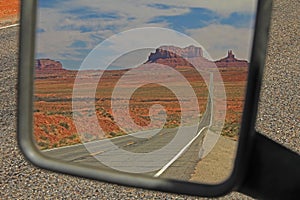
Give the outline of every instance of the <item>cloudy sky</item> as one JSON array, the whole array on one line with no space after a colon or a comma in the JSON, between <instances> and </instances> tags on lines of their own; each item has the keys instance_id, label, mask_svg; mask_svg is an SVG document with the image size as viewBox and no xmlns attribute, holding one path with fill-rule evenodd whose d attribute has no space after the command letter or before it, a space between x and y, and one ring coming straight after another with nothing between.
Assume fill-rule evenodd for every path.
<instances>
[{"instance_id":1,"label":"cloudy sky","mask_svg":"<svg viewBox=\"0 0 300 200\"><path fill-rule=\"evenodd\" d=\"M177 31L186 35L197 41L207 51L211 58L215 60L225 56L228 49L232 49L238 58L244 59L248 59L250 55L249 50L251 47L257 0L146 0L50 0L39 0L38 18L37 27L37 39L36 58L49 58L61 61L65 68L74 69L78 69L85 57L98 45L106 39L116 34L136 28L151 27L158 27L171 29ZM138 37L134 43L139 43L139 38L146 40L150 36ZM173 45L171 44L161 44L164 45Z\"/></svg>"}]
</instances>

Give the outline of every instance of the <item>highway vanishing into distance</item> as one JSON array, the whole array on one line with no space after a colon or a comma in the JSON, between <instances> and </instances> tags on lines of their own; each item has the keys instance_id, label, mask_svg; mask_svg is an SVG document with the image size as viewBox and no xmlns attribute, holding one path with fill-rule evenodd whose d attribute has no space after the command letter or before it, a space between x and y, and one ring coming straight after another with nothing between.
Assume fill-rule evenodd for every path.
<instances>
[{"instance_id":1,"label":"highway vanishing into distance","mask_svg":"<svg viewBox=\"0 0 300 200\"><path fill-rule=\"evenodd\" d=\"M69 146L52 149L44 150L43 154L50 157L82 165L91 166L99 168L107 168L107 166L116 170L135 173L144 173L151 176L159 177L171 178L183 180L189 180L194 172L196 166L199 161L199 151L203 151L202 146L203 140L212 120L212 116L213 104L209 94L206 110L198 126L190 126L178 128L164 128L160 130L143 131L110 139L105 139ZM209 90L212 91L213 85L211 80ZM153 134L154 131L158 134Z\"/></svg>"}]
</instances>

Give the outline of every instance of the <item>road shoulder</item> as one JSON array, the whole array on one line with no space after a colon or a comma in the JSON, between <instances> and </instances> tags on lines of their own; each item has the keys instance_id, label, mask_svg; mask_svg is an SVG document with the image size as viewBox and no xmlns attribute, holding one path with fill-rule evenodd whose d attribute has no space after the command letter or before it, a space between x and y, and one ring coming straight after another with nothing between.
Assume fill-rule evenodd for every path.
<instances>
[{"instance_id":1,"label":"road shoulder","mask_svg":"<svg viewBox=\"0 0 300 200\"><path fill-rule=\"evenodd\" d=\"M237 145L239 143L227 137L221 136L215 146L209 154L201 160L197 164L194 172L190 180L194 182L211 183L219 183L225 180L231 173L233 166L233 162L235 158Z\"/></svg>"}]
</instances>

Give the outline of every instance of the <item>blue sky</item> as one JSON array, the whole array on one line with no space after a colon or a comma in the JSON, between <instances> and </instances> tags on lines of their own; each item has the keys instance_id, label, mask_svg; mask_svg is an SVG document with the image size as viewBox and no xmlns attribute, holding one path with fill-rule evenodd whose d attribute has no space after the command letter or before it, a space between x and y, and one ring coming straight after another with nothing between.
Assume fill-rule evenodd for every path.
<instances>
[{"instance_id":1,"label":"blue sky","mask_svg":"<svg viewBox=\"0 0 300 200\"><path fill-rule=\"evenodd\" d=\"M91 50L104 40L114 35L134 28L149 27L158 27L171 29L187 35L194 39L204 47L213 59L217 59L225 56L228 49L233 49L237 57L244 59L248 59L250 55L249 50L251 46L254 22L256 4L256 0L246 0L241 2L240 0L204 0L200 1L188 0L183 1L177 0L141 0L137 1L131 0L116 0L112 1L98 0L66 0L62 1L54 0L50 1L46 0L40 0L39 5L37 29L37 42L36 57L46 57L61 61L65 68L73 69L77 69L81 63Z\"/></svg>"}]
</instances>

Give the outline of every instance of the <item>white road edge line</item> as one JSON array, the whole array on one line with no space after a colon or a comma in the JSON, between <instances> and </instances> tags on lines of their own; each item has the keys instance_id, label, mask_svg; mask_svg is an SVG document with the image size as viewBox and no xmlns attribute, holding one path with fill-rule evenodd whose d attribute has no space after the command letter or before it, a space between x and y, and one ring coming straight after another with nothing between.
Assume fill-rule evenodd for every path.
<instances>
[{"instance_id":1,"label":"white road edge line","mask_svg":"<svg viewBox=\"0 0 300 200\"><path fill-rule=\"evenodd\" d=\"M13 25L3 26L5 27L0 27L0 30L13 27L19 26L21 24L11 24Z\"/></svg>"},{"instance_id":2,"label":"white road edge line","mask_svg":"<svg viewBox=\"0 0 300 200\"><path fill-rule=\"evenodd\" d=\"M160 170L154 175L154 177L158 177L172 164L180 157L193 142L201 135L202 131L209 127L210 126L206 126L202 128L198 133L184 148L180 150L180 152L176 155Z\"/></svg>"},{"instance_id":3,"label":"white road edge line","mask_svg":"<svg viewBox=\"0 0 300 200\"><path fill-rule=\"evenodd\" d=\"M146 132L150 130L144 130L146 131L142 131L133 133L120 136L112 138L106 138L97 140L84 143L80 143L72 145L59 147L55 148L48 149L42 150L40 151L44 152L48 152L54 150L58 150L67 148L72 147L80 146L81 145L86 146L84 145L89 145L99 142L107 141L108 140L119 139L125 137L131 136L134 137L136 135L138 135L144 132ZM151 131L156 130L160 130L158 129L152 129Z\"/></svg>"},{"instance_id":4,"label":"white road edge line","mask_svg":"<svg viewBox=\"0 0 300 200\"><path fill-rule=\"evenodd\" d=\"M212 124L213 107L213 105L212 103L211 110L211 116L209 125L202 128L194 138L176 155L162 168L152 177L158 177L172 164L180 157L193 142L201 135L202 131L206 129L206 128L210 128ZM213 74L210 74L210 81L209 88L210 92L212 92L213 80Z\"/></svg>"},{"instance_id":5,"label":"white road edge line","mask_svg":"<svg viewBox=\"0 0 300 200\"><path fill-rule=\"evenodd\" d=\"M83 143L79 143L77 144L66 146L59 147L50 149L40 150L42 152L47 152L55 150L65 149L70 147L74 147L82 145L85 145Z\"/></svg>"}]
</instances>

